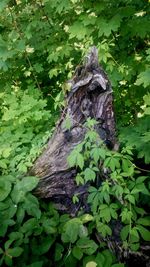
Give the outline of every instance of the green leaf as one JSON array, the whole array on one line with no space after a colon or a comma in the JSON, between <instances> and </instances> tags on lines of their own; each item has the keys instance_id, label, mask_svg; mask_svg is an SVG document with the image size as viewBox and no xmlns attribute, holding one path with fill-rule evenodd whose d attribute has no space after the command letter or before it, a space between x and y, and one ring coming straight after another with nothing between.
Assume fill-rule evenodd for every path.
<instances>
[{"instance_id":1,"label":"green leaf","mask_svg":"<svg viewBox=\"0 0 150 267\"><path fill-rule=\"evenodd\" d=\"M29 267L42 267L43 265L43 261L38 261L34 262L31 264L27 266Z\"/></svg>"},{"instance_id":2,"label":"green leaf","mask_svg":"<svg viewBox=\"0 0 150 267\"><path fill-rule=\"evenodd\" d=\"M136 184L140 184L145 181L148 177L146 176L141 176L136 179Z\"/></svg>"},{"instance_id":3,"label":"green leaf","mask_svg":"<svg viewBox=\"0 0 150 267\"><path fill-rule=\"evenodd\" d=\"M143 85L145 88L149 86L150 84L150 69L149 69L145 70L145 71L140 73L138 76L137 81L136 79L135 85L139 85L138 86L142 84L143 84Z\"/></svg>"},{"instance_id":4,"label":"green leaf","mask_svg":"<svg viewBox=\"0 0 150 267\"><path fill-rule=\"evenodd\" d=\"M28 233L26 232L33 233L35 228L36 228L38 224L37 219L33 218L28 219L26 222L25 222L21 228L21 232L24 233Z\"/></svg>"},{"instance_id":5,"label":"green leaf","mask_svg":"<svg viewBox=\"0 0 150 267\"><path fill-rule=\"evenodd\" d=\"M20 182L20 184L18 184L19 189L21 187L22 187L24 192L28 192L33 190L37 185L39 181L40 180L36 177L31 176L31 178L29 175L28 177L24 177Z\"/></svg>"},{"instance_id":6,"label":"green leaf","mask_svg":"<svg viewBox=\"0 0 150 267\"><path fill-rule=\"evenodd\" d=\"M136 251L139 250L140 246L140 244L138 243L133 243L135 244L130 244L130 247L132 251Z\"/></svg>"},{"instance_id":7,"label":"green leaf","mask_svg":"<svg viewBox=\"0 0 150 267\"><path fill-rule=\"evenodd\" d=\"M88 236L88 230L86 226L85 228L85 226L81 224L79 228L79 236L80 238Z\"/></svg>"},{"instance_id":8,"label":"green leaf","mask_svg":"<svg viewBox=\"0 0 150 267\"><path fill-rule=\"evenodd\" d=\"M18 257L22 254L23 250L21 247L17 247L13 248L9 248L7 251L7 255L8 254L13 257Z\"/></svg>"},{"instance_id":9,"label":"green leaf","mask_svg":"<svg viewBox=\"0 0 150 267\"><path fill-rule=\"evenodd\" d=\"M39 255L42 255L48 252L55 240L55 238L48 236L46 238L45 236L42 240L42 245L40 244L39 243L36 249L37 249L37 252L35 252Z\"/></svg>"},{"instance_id":10,"label":"green leaf","mask_svg":"<svg viewBox=\"0 0 150 267\"><path fill-rule=\"evenodd\" d=\"M131 226L127 225L125 226L121 229L121 233L120 234L123 241L127 240L128 234L129 236L129 231L130 227Z\"/></svg>"},{"instance_id":11,"label":"green leaf","mask_svg":"<svg viewBox=\"0 0 150 267\"><path fill-rule=\"evenodd\" d=\"M99 222L97 224L97 228L98 232L102 234L103 237L106 237L108 235L112 235L112 231L110 227L106 224Z\"/></svg>"},{"instance_id":12,"label":"green leaf","mask_svg":"<svg viewBox=\"0 0 150 267\"><path fill-rule=\"evenodd\" d=\"M142 225L146 226L150 226L150 216L146 216L148 217L140 218L138 219L136 223Z\"/></svg>"},{"instance_id":13,"label":"green leaf","mask_svg":"<svg viewBox=\"0 0 150 267\"><path fill-rule=\"evenodd\" d=\"M83 154L78 153L77 156L77 164L80 168L82 170L84 166L84 159L82 155Z\"/></svg>"},{"instance_id":14,"label":"green leaf","mask_svg":"<svg viewBox=\"0 0 150 267\"><path fill-rule=\"evenodd\" d=\"M74 167L76 164L77 153L73 153L75 152L73 150L68 157L67 160L70 167Z\"/></svg>"},{"instance_id":15,"label":"green leaf","mask_svg":"<svg viewBox=\"0 0 150 267\"><path fill-rule=\"evenodd\" d=\"M74 257L78 259L79 260L83 257L83 253L81 249L79 247L75 246L74 245L72 252Z\"/></svg>"},{"instance_id":16,"label":"green leaf","mask_svg":"<svg viewBox=\"0 0 150 267\"><path fill-rule=\"evenodd\" d=\"M3 11L4 7L5 9L9 1L7 0L1 0L0 5L0 12Z\"/></svg>"},{"instance_id":17,"label":"green leaf","mask_svg":"<svg viewBox=\"0 0 150 267\"><path fill-rule=\"evenodd\" d=\"M96 177L96 176L95 172L91 169L90 168L86 168L84 171L84 178L86 182L90 181L94 181Z\"/></svg>"},{"instance_id":18,"label":"green leaf","mask_svg":"<svg viewBox=\"0 0 150 267\"><path fill-rule=\"evenodd\" d=\"M98 245L92 240L90 240L86 237L79 239L76 244L80 249L82 249L83 252L88 255L91 255L96 252L96 251L98 247Z\"/></svg>"},{"instance_id":19,"label":"green leaf","mask_svg":"<svg viewBox=\"0 0 150 267\"><path fill-rule=\"evenodd\" d=\"M82 223L86 223L92 221L93 221L94 217L92 215L88 214L85 214L81 217L80 218L82 222Z\"/></svg>"},{"instance_id":20,"label":"green leaf","mask_svg":"<svg viewBox=\"0 0 150 267\"><path fill-rule=\"evenodd\" d=\"M138 242L139 240L139 234L136 227L133 227L130 231L130 241L133 242Z\"/></svg>"},{"instance_id":21,"label":"green leaf","mask_svg":"<svg viewBox=\"0 0 150 267\"><path fill-rule=\"evenodd\" d=\"M55 256L55 261L59 261L63 256L63 253L64 249L62 245L58 243L56 243L55 248L55 254L54 258Z\"/></svg>"},{"instance_id":22,"label":"green leaf","mask_svg":"<svg viewBox=\"0 0 150 267\"><path fill-rule=\"evenodd\" d=\"M130 162L126 159L122 158L122 167L124 172L128 173L129 168L131 164L128 163Z\"/></svg>"},{"instance_id":23,"label":"green leaf","mask_svg":"<svg viewBox=\"0 0 150 267\"><path fill-rule=\"evenodd\" d=\"M68 130L70 130L72 125L71 119L68 114L67 114L65 119L62 124L62 128Z\"/></svg>"},{"instance_id":24,"label":"green leaf","mask_svg":"<svg viewBox=\"0 0 150 267\"><path fill-rule=\"evenodd\" d=\"M150 241L150 231L145 228L141 225L137 225L137 228L142 237L145 241Z\"/></svg>"},{"instance_id":25,"label":"green leaf","mask_svg":"<svg viewBox=\"0 0 150 267\"><path fill-rule=\"evenodd\" d=\"M96 267L97 265L97 263L93 261L91 261L87 263L86 266L87 267Z\"/></svg>"},{"instance_id":26,"label":"green leaf","mask_svg":"<svg viewBox=\"0 0 150 267\"><path fill-rule=\"evenodd\" d=\"M17 203L21 202L25 200L25 194L28 192L32 191L37 185L39 181L40 180L36 177L23 177L21 181L17 181L16 185L15 185L11 195L14 202Z\"/></svg>"},{"instance_id":27,"label":"green leaf","mask_svg":"<svg viewBox=\"0 0 150 267\"><path fill-rule=\"evenodd\" d=\"M111 211L109 210L112 210L108 207L107 207L103 209L100 209L100 217L106 221L107 223L110 222L111 218Z\"/></svg>"},{"instance_id":28,"label":"green leaf","mask_svg":"<svg viewBox=\"0 0 150 267\"><path fill-rule=\"evenodd\" d=\"M79 40L80 40L84 39L87 33L88 33L87 28L83 25L82 24L80 21L75 21L74 24L69 27L69 31L70 35L69 38L71 39L75 37Z\"/></svg>"},{"instance_id":29,"label":"green leaf","mask_svg":"<svg viewBox=\"0 0 150 267\"><path fill-rule=\"evenodd\" d=\"M6 266L12 266L13 263L12 258L11 256L5 255L4 259L5 261Z\"/></svg>"},{"instance_id":30,"label":"green leaf","mask_svg":"<svg viewBox=\"0 0 150 267\"><path fill-rule=\"evenodd\" d=\"M12 186L10 182L6 180L0 180L0 201L2 201L7 198L7 197L11 191Z\"/></svg>"},{"instance_id":31,"label":"green leaf","mask_svg":"<svg viewBox=\"0 0 150 267\"><path fill-rule=\"evenodd\" d=\"M128 199L130 203L131 203L135 205L135 197L133 195L129 194L128 193L125 197L125 199Z\"/></svg>"},{"instance_id":32,"label":"green leaf","mask_svg":"<svg viewBox=\"0 0 150 267\"><path fill-rule=\"evenodd\" d=\"M3 156L4 158L8 158L10 156L11 152L12 149L9 147L8 147L4 149L3 152Z\"/></svg>"},{"instance_id":33,"label":"green leaf","mask_svg":"<svg viewBox=\"0 0 150 267\"><path fill-rule=\"evenodd\" d=\"M84 180L82 176L79 174L77 174L76 179L75 177L77 185L81 185L79 184L83 185L84 184Z\"/></svg>"},{"instance_id":34,"label":"green leaf","mask_svg":"<svg viewBox=\"0 0 150 267\"><path fill-rule=\"evenodd\" d=\"M0 160L0 167L3 169L7 169L7 164L5 163L7 163L5 159L1 159L3 160Z\"/></svg>"},{"instance_id":35,"label":"green leaf","mask_svg":"<svg viewBox=\"0 0 150 267\"><path fill-rule=\"evenodd\" d=\"M72 219L65 224L64 228L64 232L62 234L62 241L65 242L69 242L74 243L76 241L79 234L81 222L78 218L73 218L75 219Z\"/></svg>"},{"instance_id":36,"label":"green leaf","mask_svg":"<svg viewBox=\"0 0 150 267\"><path fill-rule=\"evenodd\" d=\"M105 159L106 151L105 149L96 147L92 149L90 153L96 163L97 163L100 158Z\"/></svg>"}]
</instances>

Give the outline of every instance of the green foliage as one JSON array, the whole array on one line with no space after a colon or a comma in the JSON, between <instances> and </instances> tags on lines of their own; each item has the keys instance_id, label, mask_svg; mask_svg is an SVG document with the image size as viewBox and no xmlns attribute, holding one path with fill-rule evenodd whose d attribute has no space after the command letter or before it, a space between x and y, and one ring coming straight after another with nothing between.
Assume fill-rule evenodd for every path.
<instances>
[{"instance_id":1,"label":"green foliage","mask_svg":"<svg viewBox=\"0 0 150 267\"><path fill-rule=\"evenodd\" d=\"M128 147L123 149L121 153L113 151L109 151L102 142L99 136L94 130L94 121L88 119L86 126L90 126L86 134L83 142L81 143L73 150L68 158L68 161L71 167L74 166L79 167L81 171L77 175L76 179L77 185L81 184L85 184L90 181L96 184L101 184L99 188L90 185L89 189L88 202L90 205L93 217L95 223L94 226L102 237L105 238L112 235L112 231L111 224L116 221L120 220L122 227L120 235L125 249L129 248L133 250L138 250L140 246L141 238L146 241L150 241L150 232L148 228L150 221L150 217L146 216L147 212L143 209L141 209L141 200L146 195L149 200L150 196L148 176L138 176L138 173L135 169L136 166L132 163L132 153L131 148ZM78 159L81 154L84 160L84 165L81 167ZM73 156L77 153L77 157Z\"/></svg>"},{"instance_id":2,"label":"green foliage","mask_svg":"<svg viewBox=\"0 0 150 267\"><path fill-rule=\"evenodd\" d=\"M141 240L149 241L149 218L145 209L144 202L149 207L149 183L148 176L137 171L133 159L135 155L142 160L144 164L150 163L150 135L149 131L150 119L150 97L148 89L150 83L149 74L150 51L149 44L149 19L148 15L149 1L120 0L104 1L55 0L20 1L0 0L0 111L0 176L0 235L1 239L0 252L0 266L28 266L33 267L52 266L123 267L124 263L119 263L108 249L106 242L99 242L95 235L96 230L101 238L110 238L112 232L111 225L113 221L121 220L122 225L121 236L124 249L138 250ZM114 90L114 100L118 130L120 134L120 141L124 146L121 153L112 152L107 150L93 129L94 121L88 120L86 126L88 130L84 141L70 154L68 161L71 167L76 166L80 170L76 178L77 185L82 185L89 182L93 185L89 189L88 202L91 207L91 214L87 214L71 219L66 215L60 215L51 205L38 200L32 193L38 182L37 177L23 177L41 151L47 140L51 135L52 129L61 109L65 106L64 95L71 88L63 82L70 78L76 65L80 64L80 58L93 44L98 47L99 57L101 63L108 74ZM103 179L100 184L102 166L111 173L109 180ZM64 128L70 129L70 122L68 117L64 124ZM80 197L76 194L73 198L73 203L78 203Z\"/></svg>"},{"instance_id":3,"label":"green foliage","mask_svg":"<svg viewBox=\"0 0 150 267\"><path fill-rule=\"evenodd\" d=\"M27 89L23 91L18 87L15 86L14 88L7 90L3 93L1 93L0 98L2 102L0 116L1 114L1 127L0 134L1 132L0 147L1 145L0 154L0 166L2 173L6 174L12 172L16 172L25 173L28 167L32 166L32 162L36 157L40 151L40 147L44 144L49 134L48 129L46 129L45 124L49 120L51 116L47 110L43 110L46 105L46 101L40 98L42 94L36 90L31 84Z\"/></svg>"},{"instance_id":4,"label":"green foliage","mask_svg":"<svg viewBox=\"0 0 150 267\"><path fill-rule=\"evenodd\" d=\"M143 97L144 103L144 104L142 107L141 113L139 113L139 115L138 124L122 129L120 136L120 139L133 149L133 150L136 149L137 154L138 158L143 158L145 163L147 164L150 163L150 95L149 93Z\"/></svg>"}]
</instances>

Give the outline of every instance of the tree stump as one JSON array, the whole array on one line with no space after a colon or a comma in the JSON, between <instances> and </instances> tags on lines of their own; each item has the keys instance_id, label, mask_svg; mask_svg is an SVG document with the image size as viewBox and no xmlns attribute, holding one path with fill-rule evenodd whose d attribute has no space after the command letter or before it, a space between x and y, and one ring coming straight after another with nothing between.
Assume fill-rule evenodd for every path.
<instances>
[{"instance_id":1,"label":"tree stump","mask_svg":"<svg viewBox=\"0 0 150 267\"><path fill-rule=\"evenodd\" d=\"M98 53L96 48L92 47L88 55L84 59L82 65L77 67L74 76L69 82L71 89L66 97L66 107L62 112L61 116L54 133L51 139L49 140L46 148L41 155L35 162L28 174L36 176L40 178L35 194L42 198L46 198L51 199L59 211L75 216L81 207L85 211L87 211L87 196L88 184L81 186L77 186L75 182L75 177L78 171L74 168L70 168L67 162L67 158L76 145L83 141L86 131L84 124L87 118L94 118L98 123L96 128L102 140L112 148L110 149L116 149L117 144L115 134L115 124L113 108L113 101L111 84L106 74L98 62ZM126 251L122 250L122 243L120 239L120 231L122 227L121 222L117 221L113 228L113 234L107 241L108 247L115 253L118 258L128 263L128 267L133 265L149 267L149 253L150 249L147 244L142 245L139 252L128 251L126 256ZM64 129L64 121L69 118L71 125L70 130ZM74 194L79 194L79 203L73 205L72 198Z\"/></svg>"},{"instance_id":2,"label":"tree stump","mask_svg":"<svg viewBox=\"0 0 150 267\"><path fill-rule=\"evenodd\" d=\"M77 173L77 170L68 166L67 159L70 153L84 138L86 130L83 125L88 118L94 118L98 123L97 130L102 140L111 146L112 150L116 144L115 133L115 124L113 108L112 88L109 80L106 74L98 62L98 52L96 47L92 47L89 53L83 60L82 65L78 66L72 78L69 83L71 89L66 97L66 106L62 112L61 117L58 123L55 131L51 139L49 140L46 148L41 155L35 162L30 172L30 175L34 175L40 177L39 184L35 193L42 198L48 198L57 204L57 208L61 211L67 212L73 215L81 208L86 209L86 198L88 185L81 186L77 186L75 182L75 177ZM80 202L75 206L72 202L72 196L77 193L80 195ZM69 118L71 126L69 130L64 129L64 121Z\"/></svg>"}]
</instances>

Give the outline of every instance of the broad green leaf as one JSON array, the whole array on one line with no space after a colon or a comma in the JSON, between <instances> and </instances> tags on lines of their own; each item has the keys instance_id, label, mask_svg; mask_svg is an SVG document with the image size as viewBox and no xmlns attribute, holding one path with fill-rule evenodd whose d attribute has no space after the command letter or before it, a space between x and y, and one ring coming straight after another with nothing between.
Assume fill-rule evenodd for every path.
<instances>
[{"instance_id":1,"label":"broad green leaf","mask_svg":"<svg viewBox=\"0 0 150 267\"><path fill-rule=\"evenodd\" d=\"M150 241L150 231L146 229L146 228L141 225L137 225L137 228L140 234L145 241Z\"/></svg>"},{"instance_id":2,"label":"broad green leaf","mask_svg":"<svg viewBox=\"0 0 150 267\"><path fill-rule=\"evenodd\" d=\"M93 240L90 240L86 237L79 239L76 244L80 249L82 249L83 252L88 255L92 255L97 250L98 246Z\"/></svg>"},{"instance_id":3,"label":"broad green leaf","mask_svg":"<svg viewBox=\"0 0 150 267\"><path fill-rule=\"evenodd\" d=\"M11 191L12 186L10 182L6 180L2 180L2 179L1 177L0 184L0 201L2 201L7 198L7 197Z\"/></svg>"},{"instance_id":4,"label":"broad green leaf","mask_svg":"<svg viewBox=\"0 0 150 267\"><path fill-rule=\"evenodd\" d=\"M140 218L135 222L138 224L146 226L150 226L150 218L148 215L147 217L141 218Z\"/></svg>"},{"instance_id":5,"label":"broad green leaf","mask_svg":"<svg viewBox=\"0 0 150 267\"><path fill-rule=\"evenodd\" d=\"M14 248L10 248L7 250L7 254L8 254L13 257L18 257L23 253L23 249L20 247L16 247Z\"/></svg>"},{"instance_id":6,"label":"broad green leaf","mask_svg":"<svg viewBox=\"0 0 150 267\"><path fill-rule=\"evenodd\" d=\"M21 202L25 200L25 195L26 193L31 191L37 186L39 179L36 177L32 177L33 176L29 177L23 177L21 181L17 181L16 185L15 185L11 195L12 195L12 198L15 203L17 203Z\"/></svg>"},{"instance_id":7,"label":"broad green leaf","mask_svg":"<svg viewBox=\"0 0 150 267\"><path fill-rule=\"evenodd\" d=\"M74 245L72 252L73 256L79 260L83 257L83 253L81 249L79 247L75 246Z\"/></svg>"},{"instance_id":8,"label":"broad green leaf","mask_svg":"<svg viewBox=\"0 0 150 267\"><path fill-rule=\"evenodd\" d=\"M121 229L121 233L120 234L123 241L127 240L128 234L129 236L129 231L130 227L131 226L127 225L125 226Z\"/></svg>"},{"instance_id":9,"label":"broad green leaf","mask_svg":"<svg viewBox=\"0 0 150 267\"><path fill-rule=\"evenodd\" d=\"M85 226L81 224L79 230L79 236L80 238L88 236L88 230L86 226L85 228Z\"/></svg>"},{"instance_id":10,"label":"broad green leaf","mask_svg":"<svg viewBox=\"0 0 150 267\"><path fill-rule=\"evenodd\" d=\"M75 218L71 220L66 223L64 227L64 230L62 234L62 241L65 242L69 242L74 243L76 241L79 234L81 223L81 221L79 219Z\"/></svg>"}]
</instances>

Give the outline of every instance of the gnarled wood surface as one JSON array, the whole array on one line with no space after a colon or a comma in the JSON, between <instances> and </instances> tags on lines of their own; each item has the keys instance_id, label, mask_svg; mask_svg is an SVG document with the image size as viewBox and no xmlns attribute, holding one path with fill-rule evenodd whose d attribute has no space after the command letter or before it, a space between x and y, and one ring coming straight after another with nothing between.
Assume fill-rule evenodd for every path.
<instances>
[{"instance_id":1,"label":"gnarled wood surface","mask_svg":"<svg viewBox=\"0 0 150 267\"><path fill-rule=\"evenodd\" d=\"M49 198L56 204L58 209L63 212L67 212L72 216L76 215L77 211L81 208L86 212L88 208L86 199L87 195L88 184L83 186L77 186L74 179L78 170L74 169L70 169L67 162L67 157L77 144L78 144L83 140L86 130L83 125L87 118L90 117L95 119L99 122L97 130L101 138L113 148L116 144L115 135L115 122L114 120L112 92L111 86L107 76L98 62L97 48L93 47L90 52L85 58L83 64L77 68L73 77L69 82L71 86L71 89L66 100L67 104L65 109L63 111L52 138L49 140L46 148L41 155L35 162L29 173L40 177L38 188L37 188L35 193L42 198ZM122 244L120 238L120 231L123 225L118 221L116 221L113 227L112 225L113 232L112 236L106 241L110 249L115 253L118 258L128 263L129 266L136 265L146 267L150 266L149 255L150 248L145 244L140 248L140 252L136 252L128 251L128 253L122 249ZM71 124L71 130L64 130L63 124L67 118L70 118ZM72 196L77 193L78 193L80 201L76 205L72 203ZM99 241L98 233L95 233L98 241ZM100 237L100 243L103 241Z\"/></svg>"},{"instance_id":2,"label":"gnarled wood surface","mask_svg":"<svg viewBox=\"0 0 150 267\"><path fill-rule=\"evenodd\" d=\"M78 66L73 77L69 82L71 86L71 90L68 94L66 101L66 107L63 111L53 136L49 141L46 148L41 155L35 162L30 172L30 175L35 175L40 177L39 183L36 194L43 198L50 198L57 204L59 209L73 214L80 208L78 207L86 208L86 201L85 201L87 189L87 185L77 187L76 183L75 183L76 169L70 169L67 162L67 157L76 145L80 143L83 139L86 131L83 125L87 118L90 117L96 119L98 123L97 130L103 140L109 142L113 148L116 142L115 139L115 125L112 101L112 89L110 83L106 74L98 62L98 53L96 48L92 47L88 55L86 56L82 65ZM77 193L80 195L80 202L77 206L72 204L72 196ZM70 130L65 130L63 126L66 118L70 118L71 126Z\"/></svg>"}]
</instances>

